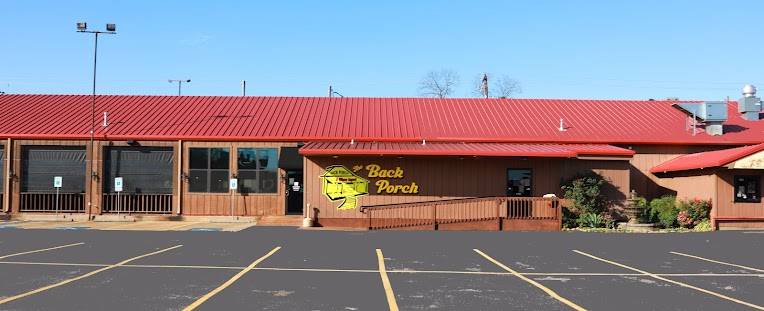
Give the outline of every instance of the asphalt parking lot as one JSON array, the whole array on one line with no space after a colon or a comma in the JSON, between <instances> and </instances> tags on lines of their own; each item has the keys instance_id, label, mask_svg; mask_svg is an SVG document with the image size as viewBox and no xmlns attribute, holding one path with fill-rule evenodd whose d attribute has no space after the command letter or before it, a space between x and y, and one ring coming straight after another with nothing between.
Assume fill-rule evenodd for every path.
<instances>
[{"instance_id":1,"label":"asphalt parking lot","mask_svg":"<svg viewBox=\"0 0 764 311\"><path fill-rule=\"evenodd\" d=\"M253 227L236 232L176 231L153 232L108 230L22 229L8 226L0 230L0 310L418 310L764 310L764 232L720 232L671 234L533 233L503 232L408 232L384 231L362 232L311 231L282 228Z\"/></svg>"}]
</instances>

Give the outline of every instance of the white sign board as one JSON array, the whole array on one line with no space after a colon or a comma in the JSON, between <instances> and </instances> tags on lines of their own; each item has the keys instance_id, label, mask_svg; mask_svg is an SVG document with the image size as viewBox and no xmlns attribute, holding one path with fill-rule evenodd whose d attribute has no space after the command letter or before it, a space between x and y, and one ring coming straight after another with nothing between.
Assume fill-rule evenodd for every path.
<instances>
[{"instance_id":1,"label":"white sign board","mask_svg":"<svg viewBox=\"0 0 764 311\"><path fill-rule=\"evenodd\" d=\"M299 182L294 182L292 188L293 191L300 191L300 186Z\"/></svg>"},{"instance_id":2,"label":"white sign board","mask_svg":"<svg viewBox=\"0 0 764 311\"><path fill-rule=\"evenodd\" d=\"M236 190L238 187L238 179L234 178L231 178L229 182L229 189L232 190Z\"/></svg>"},{"instance_id":3,"label":"white sign board","mask_svg":"<svg viewBox=\"0 0 764 311\"><path fill-rule=\"evenodd\" d=\"M61 188L62 186L62 182L63 178L60 176L55 176L54 179L53 184L54 188Z\"/></svg>"},{"instance_id":4,"label":"white sign board","mask_svg":"<svg viewBox=\"0 0 764 311\"><path fill-rule=\"evenodd\" d=\"M115 192L122 192L123 190L123 178L121 177L115 177L114 182L114 188Z\"/></svg>"}]
</instances>

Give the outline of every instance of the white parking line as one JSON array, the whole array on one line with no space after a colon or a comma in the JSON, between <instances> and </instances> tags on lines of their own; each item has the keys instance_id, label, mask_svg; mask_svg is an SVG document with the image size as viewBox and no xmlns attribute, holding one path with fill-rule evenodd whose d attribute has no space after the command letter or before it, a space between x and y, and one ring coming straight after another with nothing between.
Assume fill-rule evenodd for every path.
<instances>
[{"instance_id":1,"label":"white parking line","mask_svg":"<svg viewBox=\"0 0 764 311\"><path fill-rule=\"evenodd\" d=\"M213 290L198 299L182 310L184 311L189 311L193 310L197 308L209 299L215 295L228 287L254 268L260 263L281 249L280 245L279 247L274 248L268 253L254 261L248 266L235 275L225 282Z\"/></svg>"},{"instance_id":2,"label":"white parking line","mask_svg":"<svg viewBox=\"0 0 764 311\"><path fill-rule=\"evenodd\" d=\"M503 269L509 272L522 280L527 282L545 292L550 296L554 298L575 310L580 311L585 311L586 309L565 298L561 296L551 289L523 275L512 269L481 251L477 249L473 249L474 251Z\"/></svg>"},{"instance_id":3,"label":"white parking line","mask_svg":"<svg viewBox=\"0 0 764 311\"><path fill-rule=\"evenodd\" d=\"M83 242L77 242L79 243L75 243L58 246L41 249L28 251L0 256L0 260L16 256L35 253L42 252L59 249L75 246L82 245L85 243Z\"/></svg>"},{"instance_id":4,"label":"white parking line","mask_svg":"<svg viewBox=\"0 0 764 311\"><path fill-rule=\"evenodd\" d=\"M721 294L685 283L673 280L642 270L630 266L595 256L578 250L572 250L581 255L589 257L606 263L637 272L642 274L659 280L677 285L691 289L710 295L726 300L759 310L764 310L764 307Z\"/></svg>"},{"instance_id":5,"label":"white parking line","mask_svg":"<svg viewBox=\"0 0 764 311\"><path fill-rule=\"evenodd\" d=\"M760 269L731 263L710 259L694 255L678 252L671 251L670 253L673 254L687 257L705 261L719 264L724 265L735 267L747 270L759 272L764 272L764 269Z\"/></svg>"},{"instance_id":6,"label":"white parking line","mask_svg":"<svg viewBox=\"0 0 764 311\"><path fill-rule=\"evenodd\" d=\"M105 271L118 267L133 261L181 247L183 245L177 245L172 247L130 258L115 264L111 265L92 271L82 275L49 285L16 295L4 298L5 299L0 300L0 304L4 304L16 300L42 292L47 290L65 285L72 282L86 278L99 273Z\"/></svg>"}]
</instances>

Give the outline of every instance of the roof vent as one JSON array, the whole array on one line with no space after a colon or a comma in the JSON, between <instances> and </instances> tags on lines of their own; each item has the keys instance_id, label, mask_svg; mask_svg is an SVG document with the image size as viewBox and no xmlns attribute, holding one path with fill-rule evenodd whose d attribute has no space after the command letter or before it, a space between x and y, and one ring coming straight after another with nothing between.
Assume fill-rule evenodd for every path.
<instances>
[{"instance_id":1,"label":"roof vent","mask_svg":"<svg viewBox=\"0 0 764 311\"><path fill-rule=\"evenodd\" d=\"M750 121L756 121L760 120L761 104L762 103L761 99L755 96L757 91L755 86L748 84L742 88L743 97L738 101L738 110L742 115L743 118Z\"/></svg>"},{"instance_id":2,"label":"roof vent","mask_svg":"<svg viewBox=\"0 0 764 311\"><path fill-rule=\"evenodd\" d=\"M707 134L715 136L722 135L723 133L723 124L727 119L727 102L723 101L708 101L700 103L677 103L674 106L683 111L693 118L693 122L692 129L695 134L695 124L694 122L698 120L705 124L705 130Z\"/></svg>"}]
</instances>

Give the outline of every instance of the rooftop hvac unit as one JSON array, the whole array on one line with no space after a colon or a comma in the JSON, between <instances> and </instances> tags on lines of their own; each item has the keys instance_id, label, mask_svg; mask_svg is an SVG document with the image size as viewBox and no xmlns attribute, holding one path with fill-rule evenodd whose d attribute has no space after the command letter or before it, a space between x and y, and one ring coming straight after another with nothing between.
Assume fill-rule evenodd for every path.
<instances>
[{"instance_id":1,"label":"rooftop hvac unit","mask_svg":"<svg viewBox=\"0 0 764 311\"><path fill-rule=\"evenodd\" d=\"M743 87L743 96L738 102L738 112L741 113L743 118L750 121L756 121L760 120L761 105L762 103L761 99L755 96L756 94L756 90L755 86L749 84Z\"/></svg>"},{"instance_id":2,"label":"rooftop hvac unit","mask_svg":"<svg viewBox=\"0 0 764 311\"><path fill-rule=\"evenodd\" d=\"M721 101L707 101L700 103L677 103L675 106L697 120L701 121L705 126L706 133L714 136L723 134L723 124L727 119L727 102Z\"/></svg>"}]
</instances>

